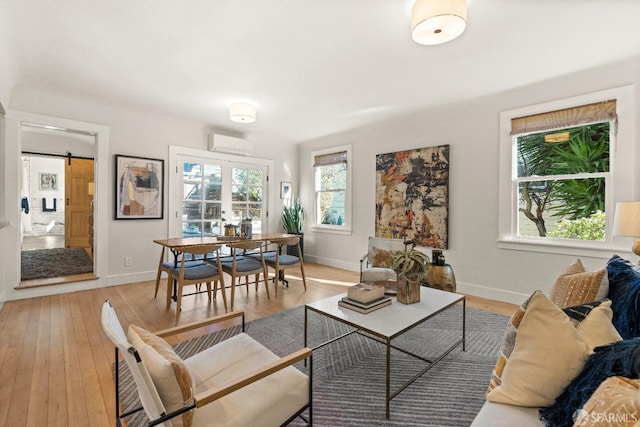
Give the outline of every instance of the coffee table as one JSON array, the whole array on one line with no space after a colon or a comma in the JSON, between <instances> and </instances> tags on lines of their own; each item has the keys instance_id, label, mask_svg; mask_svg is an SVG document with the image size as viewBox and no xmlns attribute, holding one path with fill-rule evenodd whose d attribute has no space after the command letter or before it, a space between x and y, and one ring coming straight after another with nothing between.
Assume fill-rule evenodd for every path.
<instances>
[{"instance_id":1,"label":"coffee table","mask_svg":"<svg viewBox=\"0 0 640 427\"><path fill-rule=\"evenodd\" d=\"M308 313L311 311L330 318L354 328L353 330L313 347L314 350L320 348L352 334L357 333L385 344L386 348L386 418L390 419L390 401L430 369L458 346L462 345L462 350L465 351L466 307L465 295L457 294L424 287L420 287L421 295L420 302L406 305L393 300L392 304L367 314L363 314L338 305L338 301L342 299L347 294L342 294L322 299L305 305L304 347L308 345ZM406 350L392 345L392 340L458 303L462 303L461 337L439 356L433 360L427 359ZM407 382L394 391L391 390L391 348L426 362L427 366L420 372Z\"/></svg>"}]
</instances>

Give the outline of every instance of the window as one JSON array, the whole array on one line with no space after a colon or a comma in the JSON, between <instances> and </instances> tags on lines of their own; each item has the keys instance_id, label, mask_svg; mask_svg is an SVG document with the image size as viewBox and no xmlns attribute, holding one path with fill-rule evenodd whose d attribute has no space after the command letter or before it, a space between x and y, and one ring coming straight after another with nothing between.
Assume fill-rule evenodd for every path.
<instances>
[{"instance_id":1,"label":"window","mask_svg":"<svg viewBox=\"0 0 640 427\"><path fill-rule=\"evenodd\" d=\"M319 229L339 231L350 231L350 170L349 165L351 149L349 146L314 152L313 154L315 177L315 228Z\"/></svg>"},{"instance_id":2,"label":"window","mask_svg":"<svg viewBox=\"0 0 640 427\"><path fill-rule=\"evenodd\" d=\"M551 246L570 246L582 248L603 248L612 246L611 226L616 201L631 199L632 195L625 181L633 172L633 142L629 137L631 93L624 88L502 113L501 118L501 145L500 242Z\"/></svg>"}]
</instances>

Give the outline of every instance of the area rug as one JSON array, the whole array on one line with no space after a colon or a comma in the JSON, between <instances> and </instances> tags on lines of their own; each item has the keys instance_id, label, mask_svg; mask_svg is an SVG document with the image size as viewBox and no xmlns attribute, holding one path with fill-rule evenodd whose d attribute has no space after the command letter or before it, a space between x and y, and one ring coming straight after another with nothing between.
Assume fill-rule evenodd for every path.
<instances>
[{"instance_id":1,"label":"area rug","mask_svg":"<svg viewBox=\"0 0 640 427\"><path fill-rule=\"evenodd\" d=\"M84 248L55 248L53 249L42 249L26 251L21 251L21 280L29 280L53 277L57 277L88 273L93 272L93 264L91 259Z\"/></svg>"},{"instance_id":2,"label":"area rug","mask_svg":"<svg viewBox=\"0 0 640 427\"><path fill-rule=\"evenodd\" d=\"M484 393L497 357L508 317L480 310L467 308L466 352L458 347L430 370L391 401L390 421L385 419L385 378L386 354L384 345L358 334L354 334L314 351L313 360L313 423L317 426L468 426L485 401ZM304 308L301 306L250 322L246 328L247 333L282 357L303 347L304 321ZM397 346L408 349L426 357L437 354L448 347L460 337L462 308L455 306L410 331L393 342ZM349 330L347 326L309 311L309 345L314 346ZM421 371L425 363L392 349L392 390ZM240 326L179 343L175 348L180 357L187 357L240 331ZM124 362L120 361L121 401L126 411L139 404L134 384ZM146 425L147 419L142 411L126 418L130 427ZM308 368L299 363L297 368L306 373ZM290 425L298 426L305 425L300 419Z\"/></svg>"}]
</instances>

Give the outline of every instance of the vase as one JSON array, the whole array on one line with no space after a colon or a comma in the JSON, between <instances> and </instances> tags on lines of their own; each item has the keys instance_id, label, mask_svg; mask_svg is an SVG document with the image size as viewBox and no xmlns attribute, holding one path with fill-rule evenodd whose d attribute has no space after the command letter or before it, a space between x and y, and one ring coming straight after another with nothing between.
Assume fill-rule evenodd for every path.
<instances>
[{"instance_id":1,"label":"vase","mask_svg":"<svg viewBox=\"0 0 640 427\"><path fill-rule=\"evenodd\" d=\"M419 277L408 277L404 275L399 275L397 279L397 301L404 304L410 304L420 302L420 282Z\"/></svg>"}]
</instances>

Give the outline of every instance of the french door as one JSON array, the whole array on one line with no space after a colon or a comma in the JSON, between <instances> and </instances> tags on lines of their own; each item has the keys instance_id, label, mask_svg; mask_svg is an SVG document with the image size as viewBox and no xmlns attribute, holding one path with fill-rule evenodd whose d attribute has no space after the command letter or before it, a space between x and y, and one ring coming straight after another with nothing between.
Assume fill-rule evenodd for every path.
<instances>
[{"instance_id":1,"label":"french door","mask_svg":"<svg viewBox=\"0 0 640 427\"><path fill-rule=\"evenodd\" d=\"M206 156L180 155L176 155L175 184L176 193L172 203L175 207L175 221L170 221L171 234L186 237L199 237L221 235L225 234L225 226L239 226L243 219L251 218L253 233L266 232L267 212L268 166L264 164L252 163L250 158L234 160L222 159Z\"/></svg>"}]
</instances>

